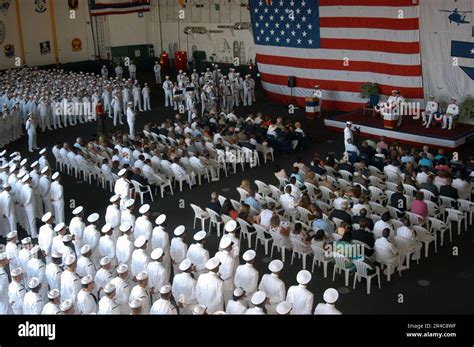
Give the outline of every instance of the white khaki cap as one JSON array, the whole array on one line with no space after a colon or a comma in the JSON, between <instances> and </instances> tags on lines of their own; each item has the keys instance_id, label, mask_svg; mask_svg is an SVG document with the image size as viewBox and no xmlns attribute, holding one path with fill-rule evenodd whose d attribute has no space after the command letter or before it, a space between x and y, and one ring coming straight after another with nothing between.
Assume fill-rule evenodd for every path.
<instances>
[{"instance_id":1,"label":"white khaki cap","mask_svg":"<svg viewBox=\"0 0 474 347\"><path fill-rule=\"evenodd\" d=\"M110 264L111 261L109 257L105 256L106 257L102 257L100 260L100 264L101 266L105 266L109 264Z\"/></svg>"},{"instance_id":2,"label":"white khaki cap","mask_svg":"<svg viewBox=\"0 0 474 347\"><path fill-rule=\"evenodd\" d=\"M149 212L150 208L150 205L149 204L145 204L141 206L139 210L139 213L142 214L147 214L145 213Z\"/></svg>"},{"instance_id":3,"label":"white khaki cap","mask_svg":"<svg viewBox=\"0 0 474 347\"><path fill-rule=\"evenodd\" d=\"M84 208L81 206L79 206L75 208L72 212L73 215L77 215L83 212Z\"/></svg>"},{"instance_id":4,"label":"white khaki cap","mask_svg":"<svg viewBox=\"0 0 474 347\"><path fill-rule=\"evenodd\" d=\"M339 294L337 290L333 288L329 288L327 289L326 289L323 295L323 298L325 302L330 304L334 303L338 300Z\"/></svg>"},{"instance_id":5,"label":"white khaki cap","mask_svg":"<svg viewBox=\"0 0 474 347\"><path fill-rule=\"evenodd\" d=\"M122 223L119 227L119 231L123 233L124 232L126 232L130 230L132 226L129 222L126 222Z\"/></svg>"},{"instance_id":6,"label":"white khaki cap","mask_svg":"<svg viewBox=\"0 0 474 347\"><path fill-rule=\"evenodd\" d=\"M138 299L135 299L129 302L129 307L133 309L141 308L142 306L142 300Z\"/></svg>"},{"instance_id":7,"label":"white khaki cap","mask_svg":"<svg viewBox=\"0 0 474 347\"><path fill-rule=\"evenodd\" d=\"M137 274L136 279L140 281L143 280L147 279L148 277L148 273L146 271L142 271Z\"/></svg>"},{"instance_id":8,"label":"white khaki cap","mask_svg":"<svg viewBox=\"0 0 474 347\"><path fill-rule=\"evenodd\" d=\"M65 223L62 222L58 224L54 227L54 231L56 232L59 232L63 230L66 226Z\"/></svg>"},{"instance_id":9,"label":"white khaki cap","mask_svg":"<svg viewBox=\"0 0 474 347\"><path fill-rule=\"evenodd\" d=\"M193 237L194 240L199 242L200 241L201 241L206 238L207 234L205 231L200 231L196 233Z\"/></svg>"},{"instance_id":10,"label":"white khaki cap","mask_svg":"<svg viewBox=\"0 0 474 347\"><path fill-rule=\"evenodd\" d=\"M66 234L64 235L63 235L61 239L62 239L63 242L68 242L72 241L72 235L70 234Z\"/></svg>"},{"instance_id":11,"label":"white khaki cap","mask_svg":"<svg viewBox=\"0 0 474 347\"><path fill-rule=\"evenodd\" d=\"M120 274L126 273L128 270L129 269L127 264L120 264L117 268L117 273Z\"/></svg>"},{"instance_id":12,"label":"white khaki cap","mask_svg":"<svg viewBox=\"0 0 474 347\"><path fill-rule=\"evenodd\" d=\"M253 250L247 250L243 255L242 257L244 261L248 262L254 260L256 256L256 252Z\"/></svg>"},{"instance_id":13,"label":"white khaki cap","mask_svg":"<svg viewBox=\"0 0 474 347\"><path fill-rule=\"evenodd\" d=\"M265 292L261 291L257 291L252 295L251 302L254 305L260 305L264 303L266 299L266 295Z\"/></svg>"},{"instance_id":14,"label":"white khaki cap","mask_svg":"<svg viewBox=\"0 0 474 347\"><path fill-rule=\"evenodd\" d=\"M42 174L46 173L49 169L49 167L45 166L47 167L45 167L42 169L41 169L40 173L41 171L41 175Z\"/></svg>"},{"instance_id":15,"label":"white khaki cap","mask_svg":"<svg viewBox=\"0 0 474 347\"><path fill-rule=\"evenodd\" d=\"M112 225L109 223L107 223L102 227L101 232L105 234L111 231L112 229Z\"/></svg>"},{"instance_id":16,"label":"white khaki cap","mask_svg":"<svg viewBox=\"0 0 474 347\"><path fill-rule=\"evenodd\" d=\"M87 217L87 220L89 223L93 223L98 221L99 219L99 214L97 213L93 213Z\"/></svg>"},{"instance_id":17,"label":"white khaki cap","mask_svg":"<svg viewBox=\"0 0 474 347\"><path fill-rule=\"evenodd\" d=\"M91 283L92 283L93 279L91 275L88 275L84 276L81 280L81 284L83 285L87 285Z\"/></svg>"},{"instance_id":18,"label":"white khaki cap","mask_svg":"<svg viewBox=\"0 0 474 347\"><path fill-rule=\"evenodd\" d=\"M10 231L7 235L7 240L13 239L13 238L17 237L17 231Z\"/></svg>"},{"instance_id":19,"label":"white khaki cap","mask_svg":"<svg viewBox=\"0 0 474 347\"><path fill-rule=\"evenodd\" d=\"M63 312L65 312L71 309L72 308L74 303L73 300L69 299L67 299L61 303L59 309Z\"/></svg>"},{"instance_id":20,"label":"white khaki cap","mask_svg":"<svg viewBox=\"0 0 474 347\"><path fill-rule=\"evenodd\" d=\"M185 258L187 259L182 260L180 264L179 265L179 270L183 272L188 270L192 265L192 263L189 259Z\"/></svg>"},{"instance_id":21,"label":"white khaki cap","mask_svg":"<svg viewBox=\"0 0 474 347\"><path fill-rule=\"evenodd\" d=\"M22 178L21 181L24 183L26 183L30 178L29 174L25 174Z\"/></svg>"},{"instance_id":22,"label":"white khaki cap","mask_svg":"<svg viewBox=\"0 0 474 347\"><path fill-rule=\"evenodd\" d=\"M181 236L183 233L184 235L185 229L184 225L179 225L179 226L175 228L174 233L175 236Z\"/></svg>"},{"instance_id":23,"label":"white khaki cap","mask_svg":"<svg viewBox=\"0 0 474 347\"><path fill-rule=\"evenodd\" d=\"M240 297L244 295L245 293L243 289L239 287L237 288L235 288L234 292L233 290L233 295L237 297Z\"/></svg>"},{"instance_id":24,"label":"white khaki cap","mask_svg":"<svg viewBox=\"0 0 474 347\"><path fill-rule=\"evenodd\" d=\"M128 199L125 203L125 207L128 208L129 208L135 204L135 200L133 199Z\"/></svg>"},{"instance_id":25,"label":"white khaki cap","mask_svg":"<svg viewBox=\"0 0 474 347\"><path fill-rule=\"evenodd\" d=\"M221 249L225 249L232 245L232 239L228 236L223 236L220 241L219 244L219 248Z\"/></svg>"},{"instance_id":26,"label":"white khaki cap","mask_svg":"<svg viewBox=\"0 0 474 347\"><path fill-rule=\"evenodd\" d=\"M163 295L167 294L171 292L171 286L169 285L165 285L160 288L160 294L164 294Z\"/></svg>"},{"instance_id":27,"label":"white khaki cap","mask_svg":"<svg viewBox=\"0 0 474 347\"><path fill-rule=\"evenodd\" d=\"M31 242L31 238L29 237L25 237L27 238L23 238L21 241L22 244L24 245L32 243Z\"/></svg>"},{"instance_id":28,"label":"white khaki cap","mask_svg":"<svg viewBox=\"0 0 474 347\"><path fill-rule=\"evenodd\" d=\"M124 175L126 175L124 174L128 171L126 169L122 169L118 172L118 176L120 176L120 177Z\"/></svg>"},{"instance_id":29,"label":"white khaki cap","mask_svg":"<svg viewBox=\"0 0 474 347\"><path fill-rule=\"evenodd\" d=\"M235 231L237 227L237 223L233 220L229 221L228 221L225 226L225 231L229 232L233 232Z\"/></svg>"},{"instance_id":30,"label":"white khaki cap","mask_svg":"<svg viewBox=\"0 0 474 347\"><path fill-rule=\"evenodd\" d=\"M38 164L38 161L34 161L30 166L32 168L36 168L34 167L38 166L39 162Z\"/></svg>"},{"instance_id":31,"label":"white khaki cap","mask_svg":"<svg viewBox=\"0 0 474 347\"><path fill-rule=\"evenodd\" d=\"M41 155L45 153L46 153L47 149L45 148L44 148L40 150L39 153Z\"/></svg>"},{"instance_id":32,"label":"white khaki cap","mask_svg":"<svg viewBox=\"0 0 474 347\"><path fill-rule=\"evenodd\" d=\"M120 196L116 194L117 195L113 195L109 200L112 204L113 203L119 200L120 198Z\"/></svg>"},{"instance_id":33,"label":"white khaki cap","mask_svg":"<svg viewBox=\"0 0 474 347\"><path fill-rule=\"evenodd\" d=\"M164 214L162 214L158 216L155 221L156 224L159 225L163 224L166 220L166 215Z\"/></svg>"},{"instance_id":34,"label":"white khaki cap","mask_svg":"<svg viewBox=\"0 0 474 347\"><path fill-rule=\"evenodd\" d=\"M138 237L134 242L134 246L137 248L141 248L145 244L147 240L146 240L145 236L142 235Z\"/></svg>"},{"instance_id":35,"label":"white khaki cap","mask_svg":"<svg viewBox=\"0 0 474 347\"><path fill-rule=\"evenodd\" d=\"M34 255L38 253L41 249L39 245L35 245L35 246L31 248L30 253L32 255Z\"/></svg>"},{"instance_id":36,"label":"white khaki cap","mask_svg":"<svg viewBox=\"0 0 474 347\"><path fill-rule=\"evenodd\" d=\"M82 246L80 250L81 255L84 255L88 253L88 251L89 253L91 249L90 245L86 244Z\"/></svg>"},{"instance_id":37,"label":"white khaki cap","mask_svg":"<svg viewBox=\"0 0 474 347\"><path fill-rule=\"evenodd\" d=\"M283 301L279 303L276 308L276 312L280 315L284 315L289 314L292 308L290 303L286 301Z\"/></svg>"},{"instance_id":38,"label":"white khaki cap","mask_svg":"<svg viewBox=\"0 0 474 347\"><path fill-rule=\"evenodd\" d=\"M297 282L302 285L306 285L310 282L312 277L311 273L307 270L302 270L298 272L297 277Z\"/></svg>"},{"instance_id":39,"label":"white khaki cap","mask_svg":"<svg viewBox=\"0 0 474 347\"><path fill-rule=\"evenodd\" d=\"M76 256L73 254L71 254L67 256L64 262L66 266L69 266L75 263L76 261Z\"/></svg>"},{"instance_id":40,"label":"white khaki cap","mask_svg":"<svg viewBox=\"0 0 474 347\"><path fill-rule=\"evenodd\" d=\"M106 284L104 288L104 292L105 294L109 294L115 291L116 289L115 285L111 284L113 283L109 283L107 284Z\"/></svg>"},{"instance_id":41,"label":"white khaki cap","mask_svg":"<svg viewBox=\"0 0 474 347\"><path fill-rule=\"evenodd\" d=\"M152 260L156 260L160 259L163 255L163 253L164 253L162 248L157 248L152 251L150 256Z\"/></svg>"},{"instance_id":42,"label":"white khaki cap","mask_svg":"<svg viewBox=\"0 0 474 347\"><path fill-rule=\"evenodd\" d=\"M280 272L283 268L284 265L282 261L277 259L270 262L268 267L270 271L275 273Z\"/></svg>"},{"instance_id":43,"label":"white khaki cap","mask_svg":"<svg viewBox=\"0 0 474 347\"><path fill-rule=\"evenodd\" d=\"M44 214L41 219L42 222L45 223L50 220L53 216L51 212L48 212Z\"/></svg>"},{"instance_id":44,"label":"white khaki cap","mask_svg":"<svg viewBox=\"0 0 474 347\"><path fill-rule=\"evenodd\" d=\"M20 268L15 268L17 269L13 269L11 272L11 276L13 277L20 276L22 273L23 275L23 270Z\"/></svg>"},{"instance_id":45,"label":"white khaki cap","mask_svg":"<svg viewBox=\"0 0 474 347\"><path fill-rule=\"evenodd\" d=\"M193 309L193 315L203 315L207 309L206 306L199 304L200 305L196 305Z\"/></svg>"},{"instance_id":46,"label":"white khaki cap","mask_svg":"<svg viewBox=\"0 0 474 347\"><path fill-rule=\"evenodd\" d=\"M220 264L220 262L218 258L217 257L213 257L206 262L205 266L207 270L213 270L219 266Z\"/></svg>"},{"instance_id":47,"label":"white khaki cap","mask_svg":"<svg viewBox=\"0 0 474 347\"><path fill-rule=\"evenodd\" d=\"M31 289L37 288L40 284L40 282L38 278L36 277L34 277L30 279L28 283L28 287Z\"/></svg>"},{"instance_id":48,"label":"white khaki cap","mask_svg":"<svg viewBox=\"0 0 474 347\"><path fill-rule=\"evenodd\" d=\"M59 176L59 172L55 172L52 176L52 178L51 176L52 180L56 180Z\"/></svg>"},{"instance_id":49,"label":"white khaki cap","mask_svg":"<svg viewBox=\"0 0 474 347\"><path fill-rule=\"evenodd\" d=\"M54 299L59 297L60 295L60 293L58 289L51 289L53 290L49 290L47 295L49 299Z\"/></svg>"}]
</instances>

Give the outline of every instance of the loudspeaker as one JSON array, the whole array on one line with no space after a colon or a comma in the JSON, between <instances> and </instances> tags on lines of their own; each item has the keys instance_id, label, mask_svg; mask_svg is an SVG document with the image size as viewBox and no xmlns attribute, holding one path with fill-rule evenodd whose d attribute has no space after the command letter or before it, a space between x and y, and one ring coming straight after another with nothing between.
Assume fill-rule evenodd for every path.
<instances>
[{"instance_id":1,"label":"loudspeaker","mask_svg":"<svg viewBox=\"0 0 474 347\"><path fill-rule=\"evenodd\" d=\"M296 87L296 76L289 76L288 79L288 87L292 88Z\"/></svg>"}]
</instances>

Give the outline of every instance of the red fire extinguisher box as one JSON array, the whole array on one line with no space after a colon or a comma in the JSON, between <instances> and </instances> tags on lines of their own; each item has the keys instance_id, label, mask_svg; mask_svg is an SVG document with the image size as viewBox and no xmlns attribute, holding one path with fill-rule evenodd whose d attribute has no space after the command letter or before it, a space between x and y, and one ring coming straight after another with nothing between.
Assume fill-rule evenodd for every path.
<instances>
[{"instance_id":1,"label":"red fire extinguisher box","mask_svg":"<svg viewBox=\"0 0 474 347\"><path fill-rule=\"evenodd\" d=\"M159 62L161 66L161 71L164 76L169 75L170 71L170 60L169 55L167 52L163 52L160 57L160 62Z\"/></svg>"},{"instance_id":2,"label":"red fire extinguisher box","mask_svg":"<svg viewBox=\"0 0 474 347\"><path fill-rule=\"evenodd\" d=\"M178 72L180 70L187 71L187 52L185 51L177 51L175 54L175 64L176 72Z\"/></svg>"}]
</instances>

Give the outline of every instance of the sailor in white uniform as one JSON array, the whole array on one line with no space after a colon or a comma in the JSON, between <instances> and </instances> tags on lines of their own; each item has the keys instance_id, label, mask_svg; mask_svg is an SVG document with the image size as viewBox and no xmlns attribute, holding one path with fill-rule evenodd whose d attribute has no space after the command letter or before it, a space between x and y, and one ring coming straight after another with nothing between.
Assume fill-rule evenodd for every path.
<instances>
[{"instance_id":1,"label":"sailor in white uniform","mask_svg":"<svg viewBox=\"0 0 474 347\"><path fill-rule=\"evenodd\" d=\"M174 272L175 276L179 271L179 265L186 257L188 247L184 240L186 233L185 226L181 225L175 228L174 233L175 237L171 240L170 249L170 254L172 262Z\"/></svg>"},{"instance_id":2,"label":"sailor in white uniform","mask_svg":"<svg viewBox=\"0 0 474 347\"><path fill-rule=\"evenodd\" d=\"M117 277L114 278L109 282L114 285L116 289L116 295L115 300L119 307L121 314L130 314L130 308L128 304L129 302L130 291L131 289L127 281L128 277L128 266L125 264L120 264L117 268Z\"/></svg>"},{"instance_id":3,"label":"sailor in white uniform","mask_svg":"<svg viewBox=\"0 0 474 347\"><path fill-rule=\"evenodd\" d=\"M60 182L61 178L58 172L55 172L52 176L52 181L50 189L51 199L54 211L54 215L56 223L61 223L65 222L64 207L64 189Z\"/></svg>"},{"instance_id":4,"label":"sailor in white uniform","mask_svg":"<svg viewBox=\"0 0 474 347\"><path fill-rule=\"evenodd\" d=\"M335 303L338 299L339 294L337 290L333 288L329 288L324 292L323 297L325 303L319 303L316 307L314 313L315 315L326 314L332 314L336 315L343 314L335 307Z\"/></svg>"},{"instance_id":5,"label":"sailor in white uniform","mask_svg":"<svg viewBox=\"0 0 474 347\"><path fill-rule=\"evenodd\" d=\"M141 271L136 275L137 285L135 285L131 291L129 301L132 301L138 299L142 301L142 314L149 314L150 309L151 305L151 297L150 292L148 286L148 275L146 271Z\"/></svg>"},{"instance_id":6,"label":"sailor in white uniform","mask_svg":"<svg viewBox=\"0 0 474 347\"><path fill-rule=\"evenodd\" d=\"M275 314L275 310L277 305L281 302L285 300L285 284L279 277L280 272L283 268L283 262L280 260L272 260L267 268L271 271L271 274L264 274L260 282L258 289L265 292L268 299L266 307L268 314Z\"/></svg>"},{"instance_id":7,"label":"sailor in white uniform","mask_svg":"<svg viewBox=\"0 0 474 347\"><path fill-rule=\"evenodd\" d=\"M457 101L455 97L452 97L448 106L445 114L443 117L443 127L441 128L445 129L448 128L448 130L451 130L454 124L453 125L455 118L456 120L459 115L459 107L456 103L456 100Z\"/></svg>"},{"instance_id":8,"label":"sailor in white uniform","mask_svg":"<svg viewBox=\"0 0 474 347\"><path fill-rule=\"evenodd\" d=\"M120 314L120 312L119 305L116 303L115 298L116 294L116 290L114 285L110 283L109 283L105 286L104 290L104 294L105 294L100 300L98 306L98 310L97 314L104 314L108 315L113 314Z\"/></svg>"},{"instance_id":9,"label":"sailor in white uniform","mask_svg":"<svg viewBox=\"0 0 474 347\"><path fill-rule=\"evenodd\" d=\"M98 309L98 302L97 297L93 294L94 287L94 283L92 275L85 275L81 280L82 288L77 295L77 308L79 314L92 314L97 313Z\"/></svg>"},{"instance_id":10,"label":"sailor in white uniform","mask_svg":"<svg viewBox=\"0 0 474 347\"><path fill-rule=\"evenodd\" d=\"M267 297L264 291L256 291L251 298L251 302L254 306L253 308L249 308L246 312L246 314L255 315L264 315L266 314L265 309L265 304L267 301Z\"/></svg>"},{"instance_id":11,"label":"sailor in white uniform","mask_svg":"<svg viewBox=\"0 0 474 347\"><path fill-rule=\"evenodd\" d=\"M229 300L226 305L226 313L229 314L245 314L248 308L248 305L245 299L245 293L243 289L238 287L234 290L233 295L233 300Z\"/></svg>"},{"instance_id":12,"label":"sailor in white uniform","mask_svg":"<svg viewBox=\"0 0 474 347\"><path fill-rule=\"evenodd\" d=\"M307 288L308 283L310 282L312 277L310 272L306 270L300 270L297 275L297 281L300 285L291 286L288 290L286 301L292 306L292 314L311 314L312 312L313 303L314 295Z\"/></svg>"},{"instance_id":13,"label":"sailor in white uniform","mask_svg":"<svg viewBox=\"0 0 474 347\"><path fill-rule=\"evenodd\" d=\"M255 250L247 250L242 257L246 263L238 266L235 273L234 280L234 284L236 288L241 288L245 291L246 295L246 302L250 301L251 297L257 290L259 276L259 272L254 266L256 254Z\"/></svg>"},{"instance_id":14,"label":"sailor in white uniform","mask_svg":"<svg viewBox=\"0 0 474 347\"><path fill-rule=\"evenodd\" d=\"M162 83L161 72L161 64L160 66L159 61L156 61L154 66L153 68L155 76L155 80L156 84L160 84Z\"/></svg>"},{"instance_id":15,"label":"sailor in white uniform","mask_svg":"<svg viewBox=\"0 0 474 347\"><path fill-rule=\"evenodd\" d=\"M24 297L26 293L26 290L23 283L24 281L23 274L23 270L20 268L16 268L11 271L12 281L8 287L8 291L9 303L11 305L13 314L18 315L23 314L23 305Z\"/></svg>"},{"instance_id":16,"label":"sailor in white uniform","mask_svg":"<svg viewBox=\"0 0 474 347\"><path fill-rule=\"evenodd\" d=\"M429 100L426 105L425 109L426 110L422 112L422 126L426 126L426 128L429 128L431 124L434 115L438 110L438 104L435 100L434 96L430 94L429 99Z\"/></svg>"},{"instance_id":17,"label":"sailor in white uniform","mask_svg":"<svg viewBox=\"0 0 474 347\"><path fill-rule=\"evenodd\" d=\"M45 304L39 292L41 288L41 282L38 278L34 277L28 281L28 286L30 289L30 291L26 293L23 299L23 314L39 315L42 311L44 304Z\"/></svg>"},{"instance_id":18,"label":"sailor in white uniform","mask_svg":"<svg viewBox=\"0 0 474 347\"><path fill-rule=\"evenodd\" d=\"M224 308L224 282L219 275L219 270L220 262L218 258L214 257L207 261L206 268L209 272L201 275L197 281L196 290L196 298L198 303L205 306L209 314L212 314L217 311L222 311Z\"/></svg>"},{"instance_id":19,"label":"sailor in white uniform","mask_svg":"<svg viewBox=\"0 0 474 347\"><path fill-rule=\"evenodd\" d=\"M49 289L47 296L49 301L45 304L42 310L41 314L44 315L55 315L59 313L61 311L59 307L60 301L60 291L57 289L51 289L50 291Z\"/></svg>"},{"instance_id":20,"label":"sailor in white uniform","mask_svg":"<svg viewBox=\"0 0 474 347\"><path fill-rule=\"evenodd\" d=\"M207 234L205 231L199 231L192 237L196 242L190 245L187 252L186 257L188 259L193 263L196 269L195 272L196 280L202 273L206 272L205 264L210 258L208 250L204 246L205 241Z\"/></svg>"},{"instance_id":21,"label":"sailor in white uniform","mask_svg":"<svg viewBox=\"0 0 474 347\"><path fill-rule=\"evenodd\" d=\"M179 265L179 270L182 272L175 274L172 283L172 292L175 299L178 305L179 310L180 314L191 314L193 307L197 304L196 297L196 288L197 280L190 274L194 271L194 267L192 263L189 259L184 259Z\"/></svg>"}]
</instances>

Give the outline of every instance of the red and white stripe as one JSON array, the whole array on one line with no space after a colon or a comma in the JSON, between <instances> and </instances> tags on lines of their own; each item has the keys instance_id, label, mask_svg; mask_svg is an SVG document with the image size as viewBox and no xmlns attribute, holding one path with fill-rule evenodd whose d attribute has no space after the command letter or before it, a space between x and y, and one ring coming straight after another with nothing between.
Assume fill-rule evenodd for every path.
<instances>
[{"instance_id":1,"label":"red and white stripe","mask_svg":"<svg viewBox=\"0 0 474 347\"><path fill-rule=\"evenodd\" d=\"M257 59L263 87L271 98L283 102L291 102L303 106L305 97L311 96L315 85L320 85L323 92L323 108L350 111L361 107L368 101L360 97L360 85L368 81L378 83L382 95L390 95L393 89L399 90L408 101L423 101L423 89L419 34L419 9L417 0L319 0L320 32L320 49L310 49L256 45ZM287 86L287 78L292 75L297 76L297 87L291 90Z\"/></svg>"}]
</instances>

